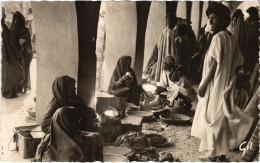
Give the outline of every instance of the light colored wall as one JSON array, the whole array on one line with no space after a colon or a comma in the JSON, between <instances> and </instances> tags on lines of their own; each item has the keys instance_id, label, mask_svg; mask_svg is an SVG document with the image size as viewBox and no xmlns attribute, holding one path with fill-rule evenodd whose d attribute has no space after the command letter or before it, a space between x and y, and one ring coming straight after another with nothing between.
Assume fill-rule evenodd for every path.
<instances>
[{"instance_id":1,"label":"light colored wall","mask_svg":"<svg viewBox=\"0 0 260 163\"><path fill-rule=\"evenodd\" d=\"M166 26L166 20L165 22L166 12L166 2L160 2L152 1L150 8L147 24L146 34L145 39L145 44L144 59L143 70L144 70L146 66L153 51L154 46L156 45L159 39L160 35L162 31Z\"/></svg>"},{"instance_id":2,"label":"light colored wall","mask_svg":"<svg viewBox=\"0 0 260 163\"><path fill-rule=\"evenodd\" d=\"M245 11L250 7L257 7L259 10L259 1L245 1L241 3L237 8L237 9L241 9L243 13L245 18L246 18L250 15Z\"/></svg>"},{"instance_id":3,"label":"light colored wall","mask_svg":"<svg viewBox=\"0 0 260 163\"><path fill-rule=\"evenodd\" d=\"M107 92L111 76L119 58L124 55L132 56L132 62L131 66L133 69L134 62L136 45L137 23L137 19L136 2L106 2L106 52L104 68L104 91Z\"/></svg>"},{"instance_id":4,"label":"light colored wall","mask_svg":"<svg viewBox=\"0 0 260 163\"><path fill-rule=\"evenodd\" d=\"M32 2L32 7L34 16L35 24L35 28L37 35L36 39L37 45L37 109L36 113L37 119L37 123L41 122L45 111L48 104L52 98L52 84L55 78L62 75L68 75L76 79L77 79L78 69L78 45L77 22L76 11L74 2Z\"/></svg>"},{"instance_id":5,"label":"light colored wall","mask_svg":"<svg viewBox=\"0 0 260 163\"><path fill-rule=\"evenodd\" d=\"M192 3L191 16L192 28L194 32L196 37L197 37L199 28L199 10L200 2L198 1L193 1Z\"/></svg>"},{"instance_id":6,"label":"light colored wall","mask_svg":"<svg viewBox=\"0 0 260 163\"><path fill-rule=\"evenodd\" d=\"M181 2L179 1L177 6L176 15L178 17L182 18L183 19L187 19L186 14L186 2Z\"/></svg>"},{"instance_id":7,"label":"light colored wall","mask_svg":"<svg viewBox=\"0 0 260 163\"><path fill-rule=\"evenodd\" d=\"M208 18L206 14L206 10L207 10L209 3L210 2L204 1L203 4L202 17L201 27L205 27L203 26L206 25L208 20Z\"/></svg>"}]
</instances>

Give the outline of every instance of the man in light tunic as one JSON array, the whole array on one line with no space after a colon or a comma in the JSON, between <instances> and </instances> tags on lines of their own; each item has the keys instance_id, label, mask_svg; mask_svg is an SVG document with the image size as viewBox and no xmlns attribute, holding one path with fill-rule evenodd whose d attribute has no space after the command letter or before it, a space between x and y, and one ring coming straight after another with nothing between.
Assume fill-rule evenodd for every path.
<instances>
[{"instance_id":1,"label":"man in light tunic","mask_svg":"<svg viewBox=\"0 0 260 163\"><path fill-rule=\"evenodd\" d=\"M229 153L230 149L229 145L229 141L231 138L231 131L228 124L228 120L233 119L236 113L233 98L233 93L235 86L237 69L244 61L237 42L236 38L226 29L230 22L230 12L228 8L222 4L213 2L208 8L206 12L207 16L208 16L212 34L214 35L205 56L202 77L198 91L199 99L190 135L198 137L201 141L199 151L205 153L207 157L205 158L201 158L202 161L216 161L217 159L220 161L225 161L225 155Z\"/></svg>"}]
</instances>

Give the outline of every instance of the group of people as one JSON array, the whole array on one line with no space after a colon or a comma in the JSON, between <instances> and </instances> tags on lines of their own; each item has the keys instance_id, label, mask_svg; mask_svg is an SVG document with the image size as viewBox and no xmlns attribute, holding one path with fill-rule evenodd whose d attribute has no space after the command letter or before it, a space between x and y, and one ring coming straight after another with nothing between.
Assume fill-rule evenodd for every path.
<instances>
[{"instance_id":1,"label":"group of people","mask_svg":"<svg viewBox=\"0 0 260 163\"><path fill-rule=\"evenodd\" d=\"M6 12L5 8L2 8L2 18L1 22L2 26L2 74L1 78L2 84L1 93L2 91L2 97L9 98L13 98L17 97L17 92L25 92L31 89L30 76L30 64L32 60L33 56L31 40L30 32L28 28L26 27L26 23L25 18L21 12L17 11L13 14L13 19L10 28L5 24Z\"/></svg>"},{"instance_id":2,"label":"group of people","mask_svg":"<svg viewBox=\"0 0 260 163\"><path fill-rule=\"evenodd\" d=\"M169 13L166 17L166 28L162 32L159 38L158 42L155 46L152 54L147 64L144 74L146 74L151 81L160 82L162 79L161 75L163 70L162 67L163 67L162 63L165 56L174 56L176 64L184 66L184 67L189 75L192 68L191 67L191 57L195 49L196 42L196 38L189 21L181 19L182 18L177 18L175 14Z\"/></svg>"},{"instance_id":3,"label":"group of people","mask_svg":"<svg viewBox=\"0 0 260 163\"><path fill-rule=\"evenodd\" d=\"M227 30L230 23L230 11L224 4L212 2L209 6L206 12L210 29L209 34L210 42L207 37L205 44L207 45L202 48L204 55L202 71L202 78L197 92L199 99L190 135L198 137L201 141L199 151L207 153L207 157L202 159L204 161L225 161L225 155L230 152L229 142L231 135L231 131L229 127L228 121L237 117L233 96L234 90L236 83L238 70L244 63L244 58L238 41L236 36ZM67 76L62 76L55 79L52 86L53 98L48 106L41 125L42 131L46 134L37 149L35 161L103 161L103 142L102 137L96 131L93 121L96 117L95 111L86 105L82 99L76 94L75 79ZM153 62L147 70L154 73L155 80L159 80L168 91L178 90L179 96L185 99L188 106L194 98L194 92L189 83L189 71L187 58L191 57L192 49L187 49L182 46L193 46L191 40L185 32L191 30L181 24L178 29L178 37L167 37L176 33L173 28L176 24L177 18L170 14L167 18L167 29L163 31L162 35L154 51L159 54L153 56ZM129 88L129 92L127 97L127 101L134 104L139 105L142 88L138 85L134 71L131 68L131 56L122 56L118 61L110 80L108 92L112 94L113 90L124 87ZM23 31L15 23L20 22L14 17L15 30L6 29L3 23L5 43L11 46L10 38L16 37L6 37L17 31ZM20 63L14 68L17 68L16 72L22 71L21 61L20 56L7 46L4 52L11 54L15 63ZM16 93L13 89L17 86L14 82L14 87L5 92ZM18 83L23 76L15 75ZM22 48L26 41L22 44L17 44ZM178 47L171 46L174 42ZM186 44L180 45L183 41Z\"/></svg>"}]
</instances>

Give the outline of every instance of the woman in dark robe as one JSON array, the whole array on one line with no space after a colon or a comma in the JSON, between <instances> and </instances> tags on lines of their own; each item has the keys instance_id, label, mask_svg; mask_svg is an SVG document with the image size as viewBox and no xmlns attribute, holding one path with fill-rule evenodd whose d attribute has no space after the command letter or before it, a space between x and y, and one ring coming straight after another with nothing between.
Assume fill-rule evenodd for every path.
<instances>
[{"instance_id":1,"label":"woman in dark robe","mask_svg":"<svg viewBox=\"0 0 260 163\"><path fill-rule=\"evenodd\" d=\"M116 68L115 68L110 81L109 86L108 93L111 94L112 94L112 90L114 90L118 88L127 87L129 88L129 93L127 98L127 102L134 103L132 104L139 105L140 100L141 88L138 86L135 74L133 70L133 69L130 68L131 64L131 59L133 59L129 56L123 56L118 60Z\"/></svg>"},{"instance_id":2,"label":"woman in dark robe","mask_svg":"<svg viewBox=\"0 0 260 163\"><path fill-rule=\"evenodd\" d=\"M13 98L17 97L18 85L23 82L24 78L24 73L23 68L21 63L22 59L22 56L20 55L18 50L15 44L15 37L13 31L10 30L5 23L6 12L4 7L3 9L2 7L2 18L1 22L2 28L2 73L1 80L2 86L1 88L2 96L6 98Z\"/></svg>"},{"instance_id":3,"label":"woman in dark robe","mask_svg":"<svg viewBox=\"0 0 260 163\"><path fill-rule=\"evenodd\" d=\"M258 56L259 48L259 12L257 8L255 7L251 7L246 10L246 11L249 15L249 16L246 20L247 26L248 24L248 29L247 34L249 35L248 38L249 38L247 41L248 44L246 57L245 57L248 63L247 62L247 66L244 66L245 72L249 72L252 73L257 62L258 62L259 54Z\"/></svg>"},{"instance_id":4,"label":"woman in dark robe","mask_svg":"<svg viewBox=\"0 0 260 163\"><path fill-rule=\"evenodd\" d=\"M28 90L26 89L31 89L30 76L30 64L32 60L33 55L32 51L31 38L29 29L25 26L25 19L21 12L17 11L16 11L13 16L13 20L10 28L14 34L15 38L15 44L18 51L23 58L22 63L24 69L25 75L25 79L23 83L19 88L19 92L20 91L26 92Z\"/></svg>"},{"instance_id":5,"label":"woman in dark robe","mask_svg":"<svg viewBox=\"0 0 260 163\"><path fill-rule=\"evenodd\" d=\"M74 161L80 162L93 161L103 161L102 142L101 138L99 134L94 132L93 120L95 117L95 113L93 109L86 106L84 102L80 97L76 95L75 90L75 79L68 76L62 76L55 79L52 87L53 93L53 98L47 107L47 111L44 116L42 124L41 123L42 131L46 134L43 138L39 146L38 146L35 158L35 161L65 161L69 162Z\"/></svg>"}]
</instances>

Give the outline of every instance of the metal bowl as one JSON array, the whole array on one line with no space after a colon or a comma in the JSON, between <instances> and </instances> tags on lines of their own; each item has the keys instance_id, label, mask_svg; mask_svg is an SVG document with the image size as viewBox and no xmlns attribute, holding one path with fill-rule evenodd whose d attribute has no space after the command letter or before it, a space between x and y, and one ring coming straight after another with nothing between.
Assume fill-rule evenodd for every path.
<instances>
[{"instance_id":1,"label":"metal bowl","mask_svg":"<svg viewBox=\"0 0 260 163\"><path fill-rule=\"evenodd\" d=\"M129 93L129 88L127 87L121 87L123 88L118 88L114 90L111 91L111 92L114 96L121 97L127 97Z\"/></svg>"}]
</instances>

